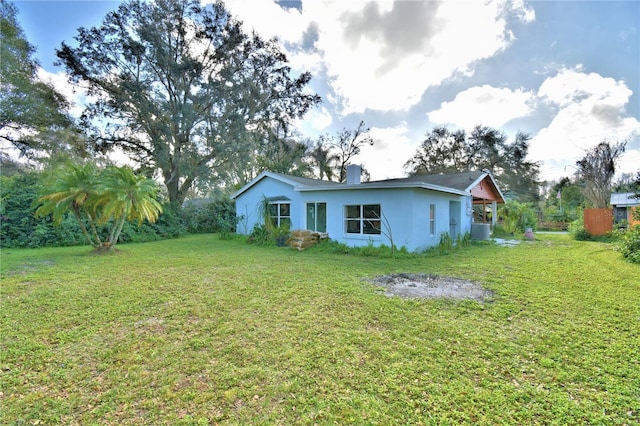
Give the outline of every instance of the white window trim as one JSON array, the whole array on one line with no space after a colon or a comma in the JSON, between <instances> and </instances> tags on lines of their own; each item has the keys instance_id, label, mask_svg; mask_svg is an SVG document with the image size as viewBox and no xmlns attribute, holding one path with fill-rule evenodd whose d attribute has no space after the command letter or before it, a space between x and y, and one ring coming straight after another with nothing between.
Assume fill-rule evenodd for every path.
<instances>
[{"instance_id":1,"label":"white window trim","mask_svg":"<svg viewBox=\"0 0 640 426\"><path fill-rule=\"evenodd\" d=\"M290 226L291 224L291 201L287 200L288 201L273 201L269 202L270 207L272 205L276 206L276 216L269 214L270 220L274 221L274 225L277 227L281 226L282 219L288 219ZM281 216L280 211L280 205L289 205L289 216Z\"/></svg>"},{"instance_id":2,"label":"white window trim","mask_svg":"<svg viewBox=\"0 0 640 426\"><path fill-rule=\"evenodd\" d=\"M429 206L429 234L430 236L434 236L436 235L437 227L437 209L436 204L431 203Z\"/></svg>"},{"instance_id":3,"label":"white window trim","mask_svg":"<svg viewBox=\"0 0 640 426\"><path fill-rule=\"evenodd\" d=\"M307 218L307 211L308 205L314 205L315 210L315 214L313 227L313 231L316 232L320 232L322 231L317 231L317 219L318 221L317 208L318 204L324 204L325 206L325 215L328 215L327 211L327 207L328 203L325 201L308 201L310 202L305 202L305 216L306 228L307 230L311 230ZM328 225L326 221L327 219L325 216L325 229L326 229Z\"/></svg>"},{"instance_id":4,"label":"white window trim","mask_svg":"<svg viewBox=\"0 0 640 426\"><path fill-rule=\"evenodd\" d=\"M364 206L378 206L381 212L382 208L381 204L365 203L367 204L347 204L343 205L343 233L346 238L369 239L377 240L381 238L382 232L381 227L377 233L364 233L364 222L373 220L370 218L364 218L364 211L363 213ZM360 222L360 233L347 232L348 226L348 221L356 221L356 220ZM347 207L351 207L355 206L359 207L359 218L347 218ZM380 222L380 226L382 226L381 217L376 219L372 219Z\"/></svg>"}]
</instances>

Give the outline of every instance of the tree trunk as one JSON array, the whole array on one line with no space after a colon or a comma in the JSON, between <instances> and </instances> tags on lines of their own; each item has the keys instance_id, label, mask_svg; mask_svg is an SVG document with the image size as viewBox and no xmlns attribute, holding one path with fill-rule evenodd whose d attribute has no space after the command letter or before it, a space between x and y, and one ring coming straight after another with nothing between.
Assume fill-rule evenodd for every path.
<instances>
[{"instance_id":1,"label":"tree trunk","mask_svg":"<svg viewBox=\"0 0 640 426\"><path fill-rule=\"evenodd\" d=\"M99 245L99 243L95 243L91 238L82 219L79 212L75 210L74 209L74 214L80 225L82 232L85 237L87 241L92 247L97 248Z\"/></svg>"},{"instance_id":2,"label":"tree trunk","mask_svg":"<svg viewBox=\"0 0 640 426\"><path fill-rule=\"evenodd\" d=\"M179 187L179 183L177 179L172 179L171 172L165 173L164 174L165 179L164 180L168 195L170 204L177 204L178 202ZM178 204L182 204L181 200Z\"/></svg>"},{"instance_id":3,"label":"tree trunk","mask_svg":"<svg viewBox=\"0 0 640 426\"><path fill-rule=\"evenodd\" d=\"M102 244L102 242L100 238L95 225L95 221L93 217L90 217L90 224L92 232L94 236L96 242L96 246L101 246Z\"/></svg>"},{"instance_id":4,"label":"tree trunk","mask_svg":"<svg viewBox=\"0 0 640 426\"><path fill-rule=\"evenodd\" d=\"M117 243L118 239L123 227L125 220L125 215L123 215L118 224L114 224L109 241L109 248L110 250L114 249Z\"/></svg>"}]
</instances>

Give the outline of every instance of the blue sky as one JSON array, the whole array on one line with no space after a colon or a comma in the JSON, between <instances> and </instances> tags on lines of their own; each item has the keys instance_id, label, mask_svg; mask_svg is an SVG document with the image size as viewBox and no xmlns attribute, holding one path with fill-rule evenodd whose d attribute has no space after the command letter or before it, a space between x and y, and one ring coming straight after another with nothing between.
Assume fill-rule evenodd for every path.
<instances>
[{"instance_id":1,"label":"blue sky","mask_svg":"<svg viewBox=\"0 0 640 426\"><path fill-rule=\"evenodd\" d=\"M307 70L313 72L312 88L322 96L324 102L297 125L303 134L310 137L344 128L355 128L361 119L370 127L375 146L365 148L357 161L364 165L375 179L404 176L403 166L424 138L424 134L437 125L469 129L478 123L503 129L509 136L520 130L532 135L530 158L542 163L542 178L553 179L573 174L575 161L601 140L628 140L627 151L620 164L621 171L634 172L640 169L640 1L473 1L430 2L426 1L349 1L328 3L308 0L277 3L266 0L228 0L227 5L232 14L266 38L278 37L296 72ZM55 51L63 40L71 44L77 28L98 25L107 12L116 8L119 2L99 1L16 1L19 20L43 67L42 75L64 87L64 70L54 67Z\"/></svg>"}]
</instances>

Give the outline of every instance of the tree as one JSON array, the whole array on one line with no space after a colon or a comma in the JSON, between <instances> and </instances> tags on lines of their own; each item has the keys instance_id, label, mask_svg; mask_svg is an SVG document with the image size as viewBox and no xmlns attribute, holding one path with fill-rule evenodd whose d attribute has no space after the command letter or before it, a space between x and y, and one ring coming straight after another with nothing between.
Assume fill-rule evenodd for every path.
<instances>
[{"instance_id":1,"label":"tree","mask_svg":"<svg viewBox=\"0 0 640 426\"><path fill-rule=\"evenodd\" d=\"M320 179L326 176L329 181L335 178L340 182L346 182L346 177L347 168L352 162L353 158L360 154L362 147L375 144L373 140L367 133L371 130L365 126L364 120L354 129L343 128L336 136L322 135L317 139L315 143L311 148L308 155L308 159L312 167L317 170ZM363 173L368 174L364 167L362 169Z\"/></svg>"},{"instance_id":2,"label":"tree","mask_svg":"<svg viewBox=\"0 0 640 426\"><path fill-rule=\"evenodd\" d=\"M524 232L528 227L535 228L537 221L535 212L529 204L525 203L521 203L515 200L510 200L500 206L498 213L503 220L505 229L509 232L513 233L517 231Z\"/></svg>"},{"instance_id":3,"label":"tree","mask_svg":"<svg viewBox=\"0 0 640 426\"><path fill-rule=\"evenodd\" d=\"M637 171L635 175L632 173L622 173L613 185L613 192L630 192L634 193L634 198L640 198L640 171Z\"/></svg>"},{"instance_id":4,"label":"tree","mask_svg":"<svg viewBox=\"0 0 640 426\"><path fill-rule=\"evenodd\" d=\"M370 129L366 127L364 121L361 121L356 129L352 130L344 129L337 134L337 140L332 144L336 148L337 158L338 182L345 182L347 177L347 168L351 163L352 159L360 153L363 146L368 145L373 146L374 142L372 138L367 134ZM363 167L363 172L366 172Z\"/></svg>"},{"instance_id":5,"label":"tree","mask_svg":"<svg viewBox=\"0 0 640 426\"><path fill-rule=\"evenodd\" d=\"M155 222L162 211L162 207L156 199L157 187L155 181L142 176L135 175L129 167L112 167L105 168L101 182L100 190L95 201L94 209L100 210L100 221L105 224L113 218L114 222L109 237L108 246L112 248L117 242L126 220L137 221L139 227L144 220Z\"/></svg>"},{"instance_id":6,"label":"tree","mask_svg":"<svg viewBox=\"0 0 640 426\"><path fill-rule=\"evenodd\" d=\"M57 53L60 63L66 67L74 83L83 82L98 99L85 110L83 124L88 128L98 147L104 151L120 146L136 163L160 170L171 202L180 205L196 180L212 175L216 176L245 153L252 153L257 142L275 125L287 126L321 99L304 90L312 76L307 72L293 79L285 56L275 40L265 41L255 34L247 35L220 2L202 7L199 0L159 0L152 2L129 0L107 15L101 25L90 29L80 28L77 37L78 47L72 47L64 43ZM99 128L100 119L110 121L106 127Z\"/></svg>"},{"instance_id":7,"label":"tree","mask_svg":"<svg viewBox=\"0 0 640 426\"><path fill-rule=\"evenodd\" d=\"M237 159L228 170L229 175L226 180L229 185L242 185L248 182L264 171L268 171L304 177L311 174L311 167L305 160L308 154L308 144L300 142L301 138L300 134L284 126L276 126L268 131L257 143L252 153L241 152L237 155Z\"/></svg>"},{"instance_id":8,"label":"tree","mask_svg":"<svg viewBox=\"0 0 640 426\"><path fill-rule=\"evenodd\" d=\"M429 132L414 156L405 163L405 168L410 169L410 174L415 175L426 174L451 173L468 170L470 166L470 159L467 152L466 143L466 133L462 130L451 131L442 125L441 127L436 127Z\"/></svg>"},{"instance_id":9,"label":"tree","mask_svg":"<svg viewBox=\"0 0 640 426\"><path fill-rule=\"evenodd\" d=\"M611 145L608 141L603 141L586 153L584 157L576 162L578 169L577 173L581 179L585 181L584 195L594 208L608 208L610 201L610 197L612 186L612 180L615 174L616 163L625 150L626 146L626 141Z\"/></svg>"},{"instance_id":10,"label":"tree","mask_svg":"<svg viewBox=\"0 0 640 426\"><path fill-rule=\"evenodd\" d=\"M68 106L66 99L49 84L38 79L37 74L39 64L33 57L35 49L27 40L16 19L16 7L4 0L0 0L0 31L1 35L0 50L0 141L8 142L23 154L29 156L40 150L48 148L34 135L42 132L70 127L73 123L65 111Z\"/></svg>"},{"instance_id":11,"label":"tree","mask_svg":"<svg viewBox=\"0 0 640 426\"><path fill-rule=\"evenodd\" d=\"M634 196L636 199L640 199L640 171L637 172L633 185L635 186L633 192L635 192ZM640 209L637 209L637 212L640 213Z\"/></svg>"},{"instance_id":12,"label":"tree","mask_svg":"<svg viewBox=\"0 0 640 426\"><path fill-rule=\"evenodd\" d=\"M139 225L144 220L155 223L163 209L156 200L157 187L154 181L142 176L136 176L130 168L110 166L100 171L93 163L81 164L70 163L56 170L50 180L52 183L48 189L48 194L37 199L40 205L36 211L36 217L42 217L51 214L54 223L59 224L67 213L72 213L77 221L87 242L96 249L113 249L116 245L125 220L137 220ZM97 225L111 223L108 240L103 242L97 230ZM89 223L89 230L85 224Z\"/></svg>"},{"instance_id":13,"label":"tree","mask_svg":"<svg viewBox=\"0 0 640 426\"><path fill-rule=\"evenodd\" d=\"M446 173L462 172L472 170L486 170L490 171L505 193L524 200L537 200L539 196L538 192L539 184L539 164L526 160L530 138L528 134L520 132L516 134L514 142L509 143L505 134L495 129L483 126L476 126L468 136L464 130L452 131L443 126L434 128L431 132L427 133L426 138L413 156L404 164L411 175Z\"/></svg>"},{"instance_id":14,"label":"tree","mask_svg":"<svg viewBox=\"0 0 640 426\"><path fill-rule=\"evenodd\" d=\"M334 164L338 159L337 154L331 152L331 147L327 141L328 135L321 135L310 148L308 155L311 166L317 170L319 179L323 179L326 178L331 181L334 177Z\"/></svg>"},{"instance_id":15,"label":"tree","mask_svg":"<svg viewBox=\"0 0 640 426\"><path fill-rule=\"evenodd\" d=\"M97 213L93 207L95 197L98 191L97 187L98 183L97 169L94 164L90 163L83 165L71 163L56 170L49 181L53 182L48 191L49 193L37 201L42 204L36 211L36 217L42 217L51 214L54 224L59 224L67 212L71 212L77 221L87 242L95 248L101 247L102 243L96 228L97 222ZM91 236L85 224L85 220L90 224Z\"/></svg>"}]
</instances>

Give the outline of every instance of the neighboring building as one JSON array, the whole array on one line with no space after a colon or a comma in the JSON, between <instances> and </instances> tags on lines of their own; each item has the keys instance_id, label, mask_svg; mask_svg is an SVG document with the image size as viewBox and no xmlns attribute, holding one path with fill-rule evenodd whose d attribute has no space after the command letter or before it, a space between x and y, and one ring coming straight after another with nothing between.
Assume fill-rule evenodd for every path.
<instances>
[{"instance_id":1,"label":"neighboring building","mask_svg":"<svg viewBox=\"0 0 640 426\"><path fill-rule=\"evenodd\" d=\"M640 199L635 197L635 193L631 192L626 193L612 193L611 196L610 203L613 209L614 223L619 223L626 220L629 224L640 223L640 222L634 220L632 216L632 211L637 208L640 208Z\"/></svg>"},{"instance_id":2,"label":"neighboring building","mask_svg":"<svg viewBox=\"0 0 640 426\"><path fill-rule=\"evenodd\" d=\"M471 232L475 205L479 210L475 221L488 221L487 211L496 212L497 204L504 203L504 198L492 176L485 172L469 172L452 174L432 175L368 182L360 182L361 170L359 166L351 165L348 169L346 184L305 178L269 172L264 172L231 196L236 201L236 211L239 221L237 232L241 234L249 234L255 225L265 223L260 213L260 206L266 201L269 205L269 214L276 225L328 233L330 238L350 246L379 245L390 245L389 234L393 235L393 242L398 247L404 246L411 251L422 250L438 244L442 233L448 233L454 240L460 235ZM496 214L491 217L495 224Z\"/></svg>"}]
</instances>

